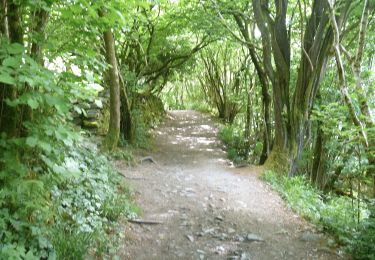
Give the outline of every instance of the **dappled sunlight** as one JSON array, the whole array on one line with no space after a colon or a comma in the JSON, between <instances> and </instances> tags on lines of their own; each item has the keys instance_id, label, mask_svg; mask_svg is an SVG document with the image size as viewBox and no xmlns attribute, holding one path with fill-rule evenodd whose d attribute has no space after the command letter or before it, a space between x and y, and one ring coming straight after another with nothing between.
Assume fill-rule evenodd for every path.
<instances>
[{"instance_id":1,"label":"dappled sunlight","mask_svg":"<svg viewBox=\"0 0 375 260\"><path fill-rule=\"evenodd\" d=\"M225 163L228 161L226 159L222 158L219 158L215 159L215 162L221 163ZM224 151L223 153L225 153Z\"/></svg>"},{"instance_id":2,"label":"dappled sunlight","mask_svg":"<svg viewBox=\"0 0 375 260\"><path fill-rule=\"evenodd\" d=\"M212 126L208 125L200 125L199 128L205 130L214 130L214 128Z\"/></svg>"}]
</instances>

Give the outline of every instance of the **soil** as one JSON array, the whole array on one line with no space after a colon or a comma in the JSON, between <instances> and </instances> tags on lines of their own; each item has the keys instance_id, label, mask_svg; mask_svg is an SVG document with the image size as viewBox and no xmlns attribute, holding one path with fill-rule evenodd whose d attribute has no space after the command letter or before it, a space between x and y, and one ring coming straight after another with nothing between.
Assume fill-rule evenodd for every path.
<instances>
[{"instance_id":1,"label":"soil","mask_svg":"<svg viewBox=\"0 0 375 260\"><path fill-rule=\"evenodd\" d=\"M161 222L157 224L146 224L128 223L121 232L125 232L125 241L120 255L121 259L240 259L348 259L327 245L333 242L325 235L320 233L309 223L294 213L271 187L259 178L262 168L255 166L236 168L227 160L223 146L217 138L218 124L209 116L193 111L174 111L169 113L168 119L159 127L153 131L156 148L149 154L153 160L145 160L136 167L128 167L122 162L117 162L118 168L136 192L136 201L143 211L142 220Z\"/></svg>"}]
</instances>

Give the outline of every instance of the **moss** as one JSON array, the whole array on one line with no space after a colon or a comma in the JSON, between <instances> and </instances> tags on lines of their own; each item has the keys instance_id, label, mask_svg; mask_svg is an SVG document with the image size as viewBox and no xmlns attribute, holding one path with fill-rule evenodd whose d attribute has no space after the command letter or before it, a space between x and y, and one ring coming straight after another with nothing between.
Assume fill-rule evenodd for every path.
<instances>
[{"instance_id":1,"label":"moss","mask_svg":"<svg viewBox=\"0 0 375 260\"><path fill-rule=\"evenodd\" d=\"M97 129L99 127L99 123L97 121L93 121L83 120L83 127L91 129Z\"/></svg>"},{"instance_id":2,"label":"moss","mask_svg":"<svg viewBox=\"0 0 375 260\"><path fill-rule=\"evenodd\" d=\"M107 131L108 133L109 117L110 119L109 107L107 103L103 108L101 114L99 115L98 124L98 131L97 129L98 134L102 135L106 135Z\"/></svg>"},{"instance_id":3,"label":"moss","mask_svg":"<svg viewBox=\"0 0 375 260\"><path fill-rule=\"evenodd\" d=\"M116 149L118 144L119 138L119 129L113 129L111 130L110 130L106 136L107 137L103 140L103 144L102 149L104 151L112 151Z\"/></svg>"},{"instance_id":4,"label":"moss","mask_svg":"<svg viewBox=\"0 0 375 260\"><path fill-rule=\"evenodd\" d=\"M273 171L281 175L285 175L288 173L290 165L290 160L288 156L287 152L281 149L274 148L270 154L264 165L265 168L269 170Z\"/></svg>"},{"instance_id":5,"label":"moss","mask_svg":"<svg viewBox=\"0 0 375 260\"><path fill-rule=\"evenodd\" d=\"M138 110L141 114L142 119L141 119L146 126L152 126L158 123L163 118L165 114L164 105L161 99L158 97L154 95L150 94L141 94L137 93L134 98L134 103L133 110Z\"/></svg>"}]
</instances>

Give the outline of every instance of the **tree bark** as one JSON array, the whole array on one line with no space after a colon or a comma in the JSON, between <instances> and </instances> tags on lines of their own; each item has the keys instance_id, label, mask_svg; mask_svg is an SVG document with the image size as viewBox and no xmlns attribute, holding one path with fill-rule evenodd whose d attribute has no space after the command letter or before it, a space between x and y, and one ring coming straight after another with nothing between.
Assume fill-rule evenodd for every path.
<instances>
[{"instance_id":1,"label":"tree bark","mask_svg":"<svg viewBox=\"0 0 375 260\"><path fill-rule=\"evenodd\" d=\"M246 46L249 52L250 57L253 64L257 73L261 88L263 108L264 125L263 128L263 149L259 160L259 164L263 165L267 159L270 151L271 130L270 115L270 110L271 98L268 92L269 85L267 76L257 57L254 45L251 42L249 31L249 21L245 18L237 14L232 14L240 31L246 43Z\"/></svg>"},{"instance_id":2,"label":"tree bark","mask_svg":"<svg viewBox=\"0 0 375 260\"><path fill-rule=\"evenodd\" d=\"M267 167L273 168L277 167L282 171L287 172L290 164L289 154L290 130L290 115L289 92L290 62L290 45L287 32L286 23L287 0L275 0L276 11L276 15L274 19L271 18L268 8L268 0L262 2L259 0L253 0L252 2L255 19L261 34L263 49L263 60L264 70L271 83L273 92L275 132L275 136L273 148L266 162Z\"/></svg>"},{"instance_id":3,"label":"tree bark","mask_svg":"<svg viewBox=\"0 0 375 260\"><path fill-rule=\"evenodd\" d=\"M135 141L135 128L133 120L131 105L130 101L126 87L125 82L122 77L120 73L119 75L121 86L121 124L120 129L123 136L125 140L127 140L132 145Z\"/></svg>"},{"instance_id":4,"label":"tree bark","mask_svg":"<svg viewBox=\"0 0 375 260\"><path fill-rule=\"evenodd\" d=\"M107 71L108 75L110 91L110 116L108 132L104 141L104 149L110 151L114 150L118 144L120 133L120 84L119 75L116 56L115 49L115 43L112 31L108 28L103 34L105 48L106 54L106 60L109 66L110 66ZM100 10L99 14L102 18L104 16L104 12Z\"/></svg>"},{"instance_id":5,"label":"tree bark","mask_svg":"<svg viewBox=\"0 0 375 260\"><path fill-rule=\"evenodd\" d=\"M306 140L307 125L320 83L325 72L330 50L333 40L332 30L329 26L328 6L326 2L318 0L313 0L312 13L306 25L301 51L301 57L297 80L292 100L289 91L290 63L290 47L289 36L286 26L286 15L288 0L274 0L276 11L276 16L272 17L268 8L268 0L252 0L255 19L262 36L263 50L263 62L266 74L271 81L273 92L275 131L275 139L272 151L266 163L270 168L277 168L282 171L288 172L289 176L294 176L298 171L298 165ZM342 1L340 4L339 27L342 27L348 16L350 1Z\"/></svg>"},{"instance_id":6,"label":"tree bark","mask_svg":"<svg viewBox=\"0 0 375 260\"><path fill-rule=\"evenodd\" d=\"M34 25L33 26L33 36L37 39L33 41L31 45L30 56L38 63L43 66L44 62L43 63L42 48L41 44L44 42L45 38L45 28L47 24L49 18L49 14L45 9L39 8L35 13L33 21Z\"/></svg>"},{"instance_id":7,"label":"tree bark","mask_svg":"<svg viewBox=\"0 0 375 260\"><path fill-rule=\"evenodd\" d=\"M321 128L321 124L322 123L318 122L316 138L314 150L313 155L313 163L310 176L311 183L313 183L317 188L321 187L322 181L322 176L321 172L323 161L324 141L323 136L323 132Z\"/></svg>"},{"instance_id":8,"label":"tree bark","mask_svg":"<svg viewBox=\"0 0 375 260\"><path fill-rule=\"evenodd\" d=\"M291 154L292 160L290 175L294 175L298 170L298 161L300 160L305 140L307 129L307 125L320 83L325 73L329 55L329 51L333 41L332 30L328 27L329 19L326 13L327 9L327 5L322 1L313 1L312 13L307 23L301 50L301 58L295 90L293 97L291 122L292 132Z\"/></svg>"},{"instance_id":9,"label":"tree bark","mask_svg":"<svg viewBox=\"0 0 375 260\"><path fill-rule=\"evenodd\" d=\"M250 143L251 145L250 139L252 127L252 118L253 114L252 109L252 92L253 86L252 79L250 79L250 86L247 95L246 115L246 121L244 134L246 149L245 153L246 155L246 159L248 159L248 155L250 151Z\"/></svg>"},{"instance_id":10,"label":"tree bark","mask_svg":"<svg viewBox=\"0 0 375 260\"><path fill-rule=\"evenodd\" d=\"M0 16L0 20L1 24L0 27L0 31L3 36L5 36L5 38L9 38L8 20L7 15L8 17L8 13L7 11L8 9L7 4L7 0L0 0L0 11L1 9Z\"/></svg>"}]
</instances>

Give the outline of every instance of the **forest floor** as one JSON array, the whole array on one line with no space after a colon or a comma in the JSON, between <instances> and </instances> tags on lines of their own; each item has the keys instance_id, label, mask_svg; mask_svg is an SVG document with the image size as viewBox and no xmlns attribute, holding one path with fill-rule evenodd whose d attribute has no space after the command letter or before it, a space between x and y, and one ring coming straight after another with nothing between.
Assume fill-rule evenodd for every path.
<instances>
[{"instance_id":1,"label":"forest floor","mask_svg":"<svg viewBox=\"0 0 375 260\"><path fill-rule=\"evenodd\" d=\"M121 232L125 232L125 241L120 255L120 259L243 259L345 259L328 247L329 238L317 231L313 226L290 210L278 194L259 178L262 169L258 167L235 168L227 161L223 146L217 138L218 124L210 117L194 111L174 111L169 113L168 119L154 131L155 147L149 154L155 162L145 162L135 167L127 167L123 162L117 161L118 168L136 192L136 201L143 210L142 219L161 222L157 225L128 223Z\"/></svg>"}]
</instances>

